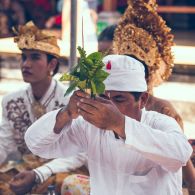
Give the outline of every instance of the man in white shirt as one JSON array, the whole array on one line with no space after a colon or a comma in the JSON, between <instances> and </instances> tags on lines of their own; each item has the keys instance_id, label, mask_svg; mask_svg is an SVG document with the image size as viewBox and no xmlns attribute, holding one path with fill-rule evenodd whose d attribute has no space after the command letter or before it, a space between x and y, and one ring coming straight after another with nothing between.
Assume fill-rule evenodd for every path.
<instances>
[{"instance_id":1,"label":"man in white shirt","mask_svg":"<svg viewBox=\"0 0 195 195\"><path fill-rule=\"evenodd\" d=\"M73 94L67 107L62 109L50 112L34 123L27 131L25 135L25 141L30 150L35 154L45 158L56 158L72 156L81 152L86 152L88 157L88 164L90 176L90 186L91 194L96 195L122 194L127 195L139 195L148 194L153 195L160 194L165 195L182 194L182 176L181 167L184 166L190 157L192 149L186 138L183 134L180 127L174 119L156 112L150 111L146 111L143 109L147 101L148 96L144 68L143 64L132 57L124 55L108 55L103 60L106 65L106 71L110 74L105 81L105 94L95 99L91 99L88 94L78 91Z\"/></svg>"},{"instance_id":2,"label":"man in white shirt","mask_svg":"<svg viewBox=\"0 0 195 195\"><path fill-rule=\"evenodd\" d=\"M67 105L69 98L64 96L66 87L61 83L51 77L58 71L60 54L60 49L57 44L57 38L54 36L40 30L31 21L25 25L19 28L15 41L20 49L22 50L22 58L20 66L23 79L27 84L25 87L4 96L2 102L2 120L0 126L0 165L9 160L23 160L25 156L31 154L24 141L24 134L28 127L42 115L47 112L54 110ZM16 176L12 182L10 183L13 190L21 194L28 192L35 184L44 182L46 180L54 173L65 172L70 171L82 166L85 162L85 154L79 154L78 156L67 158L69 159L56 159L32 171L25 171ZM35 167L27 167L31 169ZM44 161L42 158L42 165Z\"/></svg>"}]
</instances>

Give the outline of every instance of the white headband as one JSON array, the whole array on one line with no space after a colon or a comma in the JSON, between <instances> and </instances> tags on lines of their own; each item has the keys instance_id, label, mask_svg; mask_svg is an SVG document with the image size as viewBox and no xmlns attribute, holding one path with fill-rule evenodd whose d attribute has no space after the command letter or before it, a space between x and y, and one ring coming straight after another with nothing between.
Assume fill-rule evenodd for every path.
<instances>
[{"instance_id":1,"label":"white headband","mask_svg":"<svg viewBox=\"0 0 195 195\"><path fill-rule=\"evenodd\" d=\"M138 92L142 92L147 91L147 84L145 78L145 69L142 63L139 61L131 57L124 55L109 55L105 57L104 56L103 61L106 65L104 70L110 74L104 82L106 88L104 89L109 90L119 91Z\"/></svg>"}]
</instances>

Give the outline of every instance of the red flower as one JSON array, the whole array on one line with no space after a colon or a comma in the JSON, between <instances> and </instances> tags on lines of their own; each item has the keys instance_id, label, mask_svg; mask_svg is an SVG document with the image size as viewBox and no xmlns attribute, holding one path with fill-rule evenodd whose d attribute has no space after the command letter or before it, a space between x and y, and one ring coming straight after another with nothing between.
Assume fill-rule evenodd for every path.
<instances>
[{"instance_id":1,"label":"red flower","mask_svg":"<svg viewBox=\"0 0 195 195\"><path fill-rule=\"evenodd\" d=\"M111 70L111 61L108 61L107 65L106 63L106 68L107 70Z\"/></svg>"}]
</instances>

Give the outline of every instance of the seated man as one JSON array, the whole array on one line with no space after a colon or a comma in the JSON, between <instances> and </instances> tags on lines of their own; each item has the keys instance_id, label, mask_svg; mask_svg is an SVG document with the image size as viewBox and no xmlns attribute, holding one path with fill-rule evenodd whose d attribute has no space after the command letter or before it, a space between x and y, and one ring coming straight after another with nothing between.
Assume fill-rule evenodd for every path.
<instances>
[{"instance_id":1,"label":"seated man","mask_svg":"<svg viewBox=\"0 0 195 195\"><path fill-rule=\"evenodd\" d=\"M54 110L67 105L69 98L65 98L64 95L66 87L59 82L53 79L52 77L58 70L59 64L60 50L57 44L57 39L54 37L38 29L34 24L30 22L19 28L15 41L22 52L21 70L24 82L28 83L25 87L21 89L4 96L2 102L2 121L0 125L0 164L9 160L18 160L27 159L26 156L31 154L24 141L24 134L28 127L42 115L47 112ZM83 153L77 157L68 159L57 159L52 162L32 171L26 171L20 175L17 175L18 181L14 180L11 183L12 189L22 194L30 190L35 182L42 182L55 172L62 172L74 169L81 166L83 163ZM46 160L36 158L35 165L31 162L23 167L23 169L28 168L32 169L43 164ZM20 191L17 189L22 189L23 183L26 191Z\"/></svg>"},{"instance_id":2,"label":"seated man","mask_svg":"<svg viewBox=\"0 0 195 195\"><path fill-rule=\"evenodd\" d=\"M95 99L91 99L88 94L77 90L71 97L68 106L58 110L48 113L34 123L27 131L25 135L25 141L30 150L35 154L45 158L58 158L71 156L85 151L88 157L88 162L90 177L90 193L96 195L103 194L134 194L139 195L146 194L155 195L160 193L172 195L182 193L182 178L181 169L186 163L190 157L192 149L177 122L172 118L162 114L152 111L147 111L142 109L146 104L148 98L147 87L143 64L137 60L131 57L123 55L108 55L103 60L105 64L109 64L109 68L106 71L110 74L105 81L105 93Z\"/></svg>"}]
</instances>

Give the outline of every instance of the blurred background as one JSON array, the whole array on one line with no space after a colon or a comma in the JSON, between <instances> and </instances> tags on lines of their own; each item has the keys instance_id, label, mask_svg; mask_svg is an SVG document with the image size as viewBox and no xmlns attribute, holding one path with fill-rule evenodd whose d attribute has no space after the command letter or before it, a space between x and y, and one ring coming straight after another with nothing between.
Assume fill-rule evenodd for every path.
<instances>
[{"instance_id":1,"label":"blurred background","mask_svg":"<svg viewBox=\"0 0 195 195\"><path fill-rule=\"evenodd\" d=\"M20 73L20 56L19 51L13 41L12 27L25 23L31 20L39 27L53 32L62 42L60 42L61 52L65 58L61 64L60 73L64 72L68 67L70 44L69 28L67 23L70 23L70 16L67 16L68 11L70 14L70 5L66 4L71 0L0 0L0 102L3 95L25 85L22 81L22 77ZM195 0L156 0L159 5L157 9L159 13L166 21L168 26L172 28L172 31L175 36L175 41L176 45L173 48L173 52L175 56L175 64L172 75L168 81L156 88L154 92L156 96L166 99L171 101L183 118L184 122L185 133L189 139L195 138L195 53ZM94 28L97 36L100 34L103 29L109 25L117 23L127 6L127 0L90 0L82 1L78 0L77 3L83 3L81 6L89 11L92 23L92 26L87 26L89 25L86 18L84 18L84 29L90 29ZM62 41L67 39L67 43ZM81 18L76 21L81 20Z\"/></svg>"}]
</instances>

